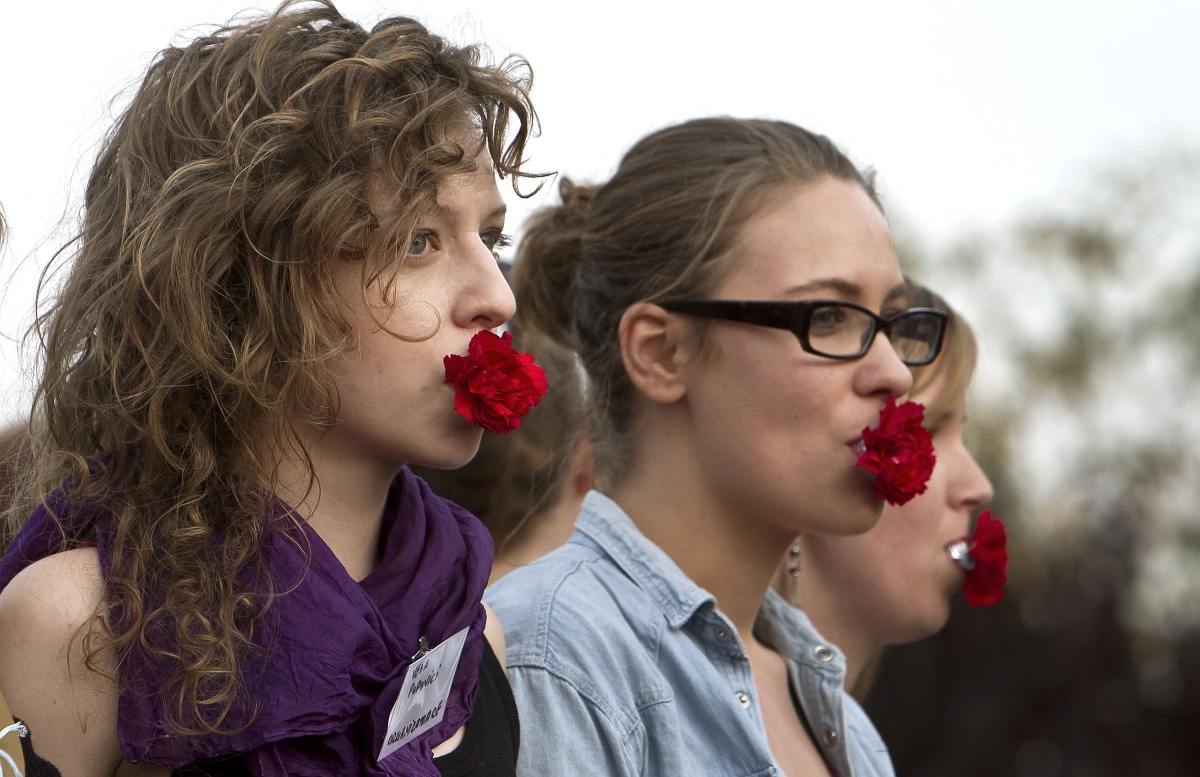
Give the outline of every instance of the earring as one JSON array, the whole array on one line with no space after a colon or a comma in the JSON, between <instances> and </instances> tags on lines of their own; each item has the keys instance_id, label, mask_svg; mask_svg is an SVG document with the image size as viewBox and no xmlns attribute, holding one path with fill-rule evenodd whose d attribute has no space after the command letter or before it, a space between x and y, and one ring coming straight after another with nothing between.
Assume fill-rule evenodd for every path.
<instances>
[{"instance_id":1,"label":"earring","mask_svg":"<svg viewBox=\"0 0 1200 777\"><path fill-rule=\"evenodd\" d=\"M790 603L794 606L799 607L798 598L798 580L800 572L800 548L798 544L793 544L789 549L787 554L788 558L787 571L789 577L790 593Z\"/></svg>"}]
</instances>

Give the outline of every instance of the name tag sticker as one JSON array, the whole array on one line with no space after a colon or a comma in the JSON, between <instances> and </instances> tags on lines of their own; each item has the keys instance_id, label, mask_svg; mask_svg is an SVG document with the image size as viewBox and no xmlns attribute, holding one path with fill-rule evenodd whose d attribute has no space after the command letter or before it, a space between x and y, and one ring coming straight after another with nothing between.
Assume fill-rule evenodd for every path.
<instances>
[{"instance_id":1,"label":"name tag sticker","mask_svg":"<svg viewBox=\"0 0 1200 777\"><path fill-rule=\"evenodd\" d=\"M465 628L412 662L407 670L401 690L389 716L387 733L377 759L380 761L437 724L443 719L448 698L469 629Z\"/></svg>"}]
</instances>

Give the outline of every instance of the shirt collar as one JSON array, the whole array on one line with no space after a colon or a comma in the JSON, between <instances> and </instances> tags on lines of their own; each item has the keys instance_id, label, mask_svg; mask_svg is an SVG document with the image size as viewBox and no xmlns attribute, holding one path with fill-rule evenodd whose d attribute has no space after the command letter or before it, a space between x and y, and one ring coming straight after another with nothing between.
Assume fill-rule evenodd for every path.
<instances>
[{"instance_id":1,"label":"shirt collar","mask_svg":"<svg viewBox=\"0 0 1200 777\"><path fill-rule=\"evenodd\" d=\"M789 603L774 590L770 590L759 611L755 626L756 635L782 655L809 666L821 672L836 676L840 683L846 672L846 659L841 650L821 635L805 613Z\"/></svg>"},{"instance_id":2,"label":"shirt collar","mask_svg":"<svg viewBox=\"0 0 1200 777\"><path fill-rule=\"evenodd\" d=\"M683 628L704 606L716 608L715 597L690 579L664 551L645 537L621 507L608 496L594 490L587 494L575 526L574 543L581 534L614 562L661 609L673 629ZM840 683L846 672L846 660L840 649L822 637L805 613L787 602L774 590L769 590L759 611L754 628L759 637L781 654L831 676Z\"/></svg>"},{"instance_id":3,"label":"shirt collar","mask_svg":"<svg viewBox=\"0 0 1200 777\"><path fill-rule=\"evenodd\" d=\"M713 595L693 582L664 551L645 537L621 507L606 495L594 490L587 493L575 528L576 534L585 536L604 553L655 602L665 615L671 627L677 629L683 627L702 606L716 603Z\"/></svg>"}]
</instances>

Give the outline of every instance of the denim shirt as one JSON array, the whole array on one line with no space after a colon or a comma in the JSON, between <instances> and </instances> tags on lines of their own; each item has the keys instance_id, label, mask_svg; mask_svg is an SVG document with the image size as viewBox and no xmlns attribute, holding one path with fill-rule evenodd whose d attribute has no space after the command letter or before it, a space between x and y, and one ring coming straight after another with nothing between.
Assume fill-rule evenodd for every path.
<instances>
[{"instance_id":1,"label":"denim shirt","mask_svg":"<svg viewBox=\"0 0 1200 777\"><path fill-rule=\"evenodd\" d=\"M730 621L717 609L714 597L691 581L662 550L648 540L614 501L594 491L588 495L569 544L494 583L484 597L500 617L507 639L507 673L517 699L522 728L518 773L526 777L569 774L742 777L783 774L770 751L744 645ZM839 777L894 777L886 747L860 706L842 689L846 662L841 652L823 640L806 616L771 591L761 607L754 628L757 637L784 657L795 694L830 769Z\"/></svg>"}]
</instances>

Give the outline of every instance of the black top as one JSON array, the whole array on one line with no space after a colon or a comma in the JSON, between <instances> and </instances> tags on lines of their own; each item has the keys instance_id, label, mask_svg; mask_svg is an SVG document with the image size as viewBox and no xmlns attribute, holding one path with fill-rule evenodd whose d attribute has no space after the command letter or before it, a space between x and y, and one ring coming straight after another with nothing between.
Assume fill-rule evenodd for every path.
<instances>
[{"instance_id":1,"label":"black top","mask_svg":"<svg viewBox=\"0 0 1200 777\"><path fill-rule=\"evenodd\" d=\"M471 717L466 724L463 739L456 749L433 760L442 777L515 777L520 733L518 715L514 697L501 665L490 644L485 638L483 655L479 670L478 689Z\"/></svg>"},{"instance_id":2,"label":"black top","mask_svg":"<svg viewBox=\"0 0 1200 777\"><path fill-rule=\"evenodd\" d=\"M443 777L515 777L519 739L519 724L514 696L499 661L490 644L485 638L478 680L478 689L471 717L465 727L464 737L456 749L434 760L434 764ZM239 757L193 764L175 771L175 777L250 777L249 772Z\"/></svg>"},{"instance_id":3,"label":"black top","mask_svg":"<svg viewBox=\"0 0 1200 777\"><path fill-rule=\"evenodd\" d=\"M39 756L33 751L32 734L27 728L26 733L20 737L23 757L25 764L24 777L61 777L60 771L52 764ZM5 771L0 768L0 772Z\"/></svg>"}]
</instances>

